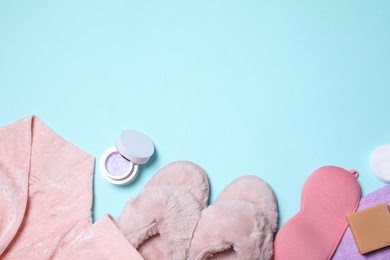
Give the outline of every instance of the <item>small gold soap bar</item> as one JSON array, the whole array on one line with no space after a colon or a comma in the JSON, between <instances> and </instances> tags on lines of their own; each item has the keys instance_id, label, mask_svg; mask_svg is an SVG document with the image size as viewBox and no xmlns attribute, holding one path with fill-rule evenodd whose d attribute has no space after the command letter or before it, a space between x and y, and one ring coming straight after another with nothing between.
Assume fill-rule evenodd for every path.
<instances>
[{"instance_id":1,"label":"small gold soap bar","mask_svg":"<svg viewBox=\"0 0 390 260\"><path fill-rule=\"evenodd\" d=\"M373 251L390 245L390 215L389 210L385 202L376 206L372 207L347 215L346 217L352 233L360 254L364 254Z\"/></svg>"}]
</instances>

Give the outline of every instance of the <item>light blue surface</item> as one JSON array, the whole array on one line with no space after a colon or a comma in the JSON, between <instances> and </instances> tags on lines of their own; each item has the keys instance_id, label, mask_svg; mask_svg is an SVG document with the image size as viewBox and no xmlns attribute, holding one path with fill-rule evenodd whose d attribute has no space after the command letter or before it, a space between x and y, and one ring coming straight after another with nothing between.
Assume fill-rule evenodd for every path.
<instances>
[{"instance_id":1,"label":"light blue surface","mask_svg":"<svg viewBox=\"0 0 390 260\"><path fill-rule=\"evenodd\" d=\"M27 1L1 0L0 8L0 124L4 125L31 114L36 114L53 130L99 160L102 153L115 143L117 135L125 128L136 129L148 135L154 142L157 152L149 164L141 167L140 175L134 183L124 187L117 187L105 181L96 166L94 178L94 219L98 220L106 212L118 217L125 203L137 194L156 171L172 161L185 159L197 163L207 172L211 186L211 203L225 186L235 178L248 174L258 175L269 183L277 195L281 225L299 210L302 185L311 172L320 166L331 165L357 169L360 173L359 181L364 195L385 185L373 176L369 164L370 153L379 145L390 143L390 1L383 1L114 1Z\"/></svg>"}]
</instances>

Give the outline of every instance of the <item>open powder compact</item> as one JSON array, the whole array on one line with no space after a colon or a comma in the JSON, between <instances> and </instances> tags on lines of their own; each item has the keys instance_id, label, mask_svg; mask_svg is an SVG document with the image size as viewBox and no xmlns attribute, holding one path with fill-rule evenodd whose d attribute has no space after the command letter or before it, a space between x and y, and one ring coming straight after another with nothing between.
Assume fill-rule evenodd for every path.
<instances>
[{"instance_id":1,"label":"open powder compact","mask_svg":"<svg viewBox=\"0 0 390 260\"><path fill-rule=\"evenodd\" d=\"M154 153L154 146L150 139L142 133L135 130L126 130L121 133L116 142L116 146L111 147L102 154L100 161L100 170L103 177L111 183L119 185L124 185L133 181L138 174L139 165L147 162Z\"/></svg>"}]
</instances>

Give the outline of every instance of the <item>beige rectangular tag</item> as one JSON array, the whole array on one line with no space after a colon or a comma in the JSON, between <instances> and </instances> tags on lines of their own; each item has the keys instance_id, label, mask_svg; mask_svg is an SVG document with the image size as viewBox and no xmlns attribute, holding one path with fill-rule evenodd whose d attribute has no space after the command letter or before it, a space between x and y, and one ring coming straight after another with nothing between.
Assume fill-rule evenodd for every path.
<instances>
[{"instance_id":1,"label":"beige rectangular tag","mask_svg":"<svg viewBox=\"0 0 390 260\"><path fill-rule=\"evenodd\" d=\"M348 222L360 254L364 254L373 251L390 245L390 215L389 210L386 204L383 203L376 206L372 207L350 214L346 216Z\"/></svg>"}]
</instances>

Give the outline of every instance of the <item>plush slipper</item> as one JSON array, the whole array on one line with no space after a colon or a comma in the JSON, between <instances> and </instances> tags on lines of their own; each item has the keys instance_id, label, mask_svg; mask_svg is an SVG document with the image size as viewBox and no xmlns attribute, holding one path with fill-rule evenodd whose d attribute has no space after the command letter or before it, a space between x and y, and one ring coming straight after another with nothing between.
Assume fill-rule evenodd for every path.
<instances>
[{"instance_id":1,"label":"plush slipper","mask_svg":"<svg viewBox=\"0 0 390 260\"><path fill-rule=\"evenodd\" d=\"M278 212L276 199L272 190L263 180L255 176L244 176L235 180L226 187L217 198L214 203L207 208L203 210L192 241L190 246L188 259L246 259L250 260L261 259L271 259L273 254L273 236L277 227Z\"/></svg>"},{"instance_id":2,"label":"plush slipper","mask_svg":"<svg viewBox=\"0 0 390 260\"><path fill-rule=\"evenodd\" d=\"M166 185L173 186L177 186L183 188L193 195L199 203L199 205L203 208L207 207L209 194L209 185L207 177L201 167L191 162L185 161L179 161L167 165L159 170L149 181L145 186L144 189L148 189L153 187L166 186Z\"/></svg>"},{"instance_id":3,"label":"plush slipper","mask_svg":"<svg viewBox=\"0 0 390 260\"><path fill-rule=\"evenodd\" d=\"M170 164L164 167L155 174L136 198L128 202L125 207L118 220L118 226L121 231L129 241L139 252L146 259L186 259L189 246L196 226L200 217L201 210L207 206L209 191L209 183L206 175L200 167L193 163L185 161L178 161Z\"/></svg>"}]
</instances>

